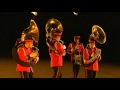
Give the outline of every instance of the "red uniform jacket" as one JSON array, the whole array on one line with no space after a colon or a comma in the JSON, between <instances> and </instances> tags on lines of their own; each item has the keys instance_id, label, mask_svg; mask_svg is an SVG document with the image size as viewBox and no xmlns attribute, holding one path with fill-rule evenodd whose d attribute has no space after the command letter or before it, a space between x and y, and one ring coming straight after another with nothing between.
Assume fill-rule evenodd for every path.
<instances>
[{"instance_id":1,"label":"red uniform jacket","mask_svg":"<svg viewBox=\"0 0 120 90\"><path fill-rule=\"evenodd\" d=\"M32 53L32 49L28 49L24 47L20 48L18 50L18 55L20 60L22 61L29 62L28 57L29 54ZM16 69L16 71L21 72L19 71L23 71L30 72L30 68L33 72L33 68L31 66L29 67L22 66L19 64L17 64Z\"/></svg>"},{"instance_id":2,"label":"red uniform jacket","mask_svg":"<svg viewBox=\"0 0 120 90\"><path fill-rule=\"evenodd\" d=\"M97 51L98 49L99 48L95 48L92 50L91 48L88 48L84 49L83 55L84 59L84 62L90 61L88 60L92 57L90 57L92 53ZM91 66L85 67L84 68L85 70L89 70L98 71L99 70L98 61L102 60L101 59L101 55L98 59L98 60L95 61ZM100 48L99 50L101 50Z\"/></svg>"},{"instance_id":3,"label":"red uniform jacket","mask_svg":"<svg viewBox=\"0 0 120 90\"><path fill-rule=\"evenodd\" d=\"M69 44L67 49L67 53L71 55L71 61L74 60L75 60L74 54L76 53L71 53L71 49L74 49L74 51L77 45L73 42L74 43L71 43ZM84 49L84 45L83 44L79 42L79 43L78 47L77 47L80 53L83 54Z\"/></svg>"},{"instance_id":4,"label":"red uniform jacket","mask_svg":"<svg viewBox=\"0 0 120 90\"><path fill-rule=\"evenodd\" d=\"M51 51L49 47L49 51L49 52L51 60L50 66L52 67L59 66L63 66L63 55L65 54L65 50L63 48L62 44L60 42L56 42L53 44L53 48L54 47L58 50L59 54L58 56L54 51Z\"/></svg>"}]
</instances>

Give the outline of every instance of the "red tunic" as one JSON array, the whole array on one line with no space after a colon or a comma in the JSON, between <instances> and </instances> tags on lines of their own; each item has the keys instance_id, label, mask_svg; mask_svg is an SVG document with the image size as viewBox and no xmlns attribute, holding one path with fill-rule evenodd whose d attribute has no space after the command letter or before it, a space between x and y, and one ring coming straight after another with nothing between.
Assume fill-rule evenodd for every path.
<instances>
[{"instance_id":1,"label":"red tunic","mask_svg":"<svg viewBox=\"0 0 120 90\"><path fill-rule=\"evenodd\" d=\"M49 47L49 52L51 60L50 66L52 67L59 66L63 66L63 55L65 54L65 50L63 49L63 45L61 43L57 42L55 42L53 46L54 47L58 50L59 54L58 56L54 51L51 51L50 53L50 49Z\"/></svg>"},{"instance_id":2,"label":"red tunic","mask_svg":"<svg viewBox=\"0 0 120 90\"><path fill-rule=\"evenodd\" d=\"M22 61L29 62L29 60L27 60L28 56L26 55L30 55L28 54L32 53L32 49L28 49L24 47L20 48L18 50L18 55L20 60ZM16 71L21 72L19 71L23 71L30 72L30 68L33 72L33 68L31 66L29 67L22 66L19 64L17 64L16 69Z\"/></svg>"},{"instance_id":3,"label":"red tunic","mask_svg":"<svg viewBox=\"0 0 120 90\"><path fill-rule=\"evenodd\" d=\"M74 51L77 45L75 43L71 43L68 45L67 52L67 53L71 55L71 61L74 60L75 60L74 53L71 53L71 49L74 49ZM79 42L78 46L78 50L82 55L84 50L84 45L83 44Z\"/></svg>"},{"instance_id":4,"label":"red tunic","mask_svg":"<svg viewBox=\"0 0 120 90\"><path fill-rule=\"evenodd\" d=\"M84 59L84 62L90 61L89 60L92 53L97 51L98 49L98 48L94 48L93 50L89 48L85 48L87 49L84 49L83 55ZM101 59L101 55L98 59L98 60L95 61L91 66L85 67L84 68L85 70L89 70L98 71L99 70L98 61L102 60ZM99 49L99 50L100 50L101 49Z\"/></svg>"}]
</instances>

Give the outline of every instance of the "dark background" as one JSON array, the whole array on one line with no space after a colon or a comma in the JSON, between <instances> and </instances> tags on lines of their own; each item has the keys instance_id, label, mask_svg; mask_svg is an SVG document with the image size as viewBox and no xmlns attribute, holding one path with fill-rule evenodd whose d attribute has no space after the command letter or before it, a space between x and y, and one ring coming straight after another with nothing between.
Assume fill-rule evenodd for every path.
<instances>
[{"instance_id":1,"label":"dark background","mask_svg":"<svg viewBox=\"0 0 120 90\"><path fill-rule=\"evenodd\" d=\"M40 52L40 59L46 58L49 59L48 48L45 42L46 41L46 37L44 36L46 35L45 28L46 23L49 19L54 18L58 19L62 24L64 29L63 32L62 39L65 43L65 44L67 47L69 43L73 41L73 36L76 35L80 35L81 37L81 42L84 44L85 48L87 43L90 33L91 35L92 30L92 26L96 24L100 26L104 29L104 31L106 34L106 40L107 40L105 44L97 44L97 48L98 47L102 49L102 57L103 61L109 61L118 62L120 58L119 51L120 50L119 45L120 47L119 40L119 35L120 17L120 12L78 12L78 14L80 15L76 16L71 12L38 12L38 15L35 19L39 29L40 35L39 46ZM31 19L33 15L29 12L0 12L0 57L12 57L11 51L16 39L20 37L23 30L29 26L30 19ZM68 54L63 58L70 59L70 56Z\"/></svg>"}]
</instances>

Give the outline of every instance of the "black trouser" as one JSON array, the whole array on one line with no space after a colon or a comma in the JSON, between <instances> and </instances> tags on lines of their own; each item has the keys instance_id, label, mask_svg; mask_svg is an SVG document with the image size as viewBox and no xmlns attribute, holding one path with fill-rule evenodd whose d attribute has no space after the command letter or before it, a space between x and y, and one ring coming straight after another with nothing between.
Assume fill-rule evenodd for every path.
<instances>
[{"instance_id":1,"label":"black trouser","mask_svg":"<svg viewBox=\"0 0 120 90\"><path fill-rule=\"evenodd\" d=\"M20 72L21 78L33 78L33 72L32 71L28 72L24 71L22 72Z\"/></svg>"},{"instance_id":2,"label":"black trouser","mask_svg":"<svg viewBox=\"0 0 120 90\"><path fill-rule=\"evenodd\" d=\"M80 70L80 65L76 64L75 65L75 60L73 60L72 63L73 75L74 78L77 78L78 76L78 74Z\"/></svg>"},{"instance_id":3,"label":"black trouser","mask_svg":"<svg viewBox=\"0 0 120 90\"><path fill-rule=\"evenodd\" d=\"M98 72L91 70L85 70L85 74L86 78L95 78L96 77L96 73Z\"/></svg>"},{"instance_id":4,"label":"black trouser","mask_svg":"<svg viewBox=\"0 0 120 90\"><path fill-rule=\"evenodd\" d=\"M55 66L57 67L52 67L52 68L54 72L53 78L62 78L62 74L61 67L59 66Z\"/></svg>"}]
</instances>

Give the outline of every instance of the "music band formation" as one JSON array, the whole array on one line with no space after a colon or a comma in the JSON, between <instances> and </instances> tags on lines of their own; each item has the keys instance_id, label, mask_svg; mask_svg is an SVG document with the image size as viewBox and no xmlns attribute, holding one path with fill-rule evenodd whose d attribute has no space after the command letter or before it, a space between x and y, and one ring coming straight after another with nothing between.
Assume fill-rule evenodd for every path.
<instances>
[{"instance_id":1,"label":"music band formation","mask_svg":"<svg viewBox=\"0 0 120 90\"><path fill-rule=\"evenodd\" d=\"M96 75L99 69L99 63L98 63L101 59L101 49L100 49L96 47L96 43L103 44L106 42L106 36L103 30L100 26L96 25L95 24L92 28L92 33L89 38L87 46L85 47L82 42L80 42L81 37L79 35L73 36L73 42L70 42L67 48L64 44L64 41L61 40L61 38L63 31L63 27L59 20L55 19L56 18L52 18L50 19L49 19L45 27L46 33L46 44L48 47L48 52L50 56L50 66L53 70L53 76L50 78L62 78L62 71L63 61L64 63L63 57L68 54L71 58L72 69L73 73L73 78L77 78L81 67L83 67L85 71L85 78L96 78ZM21 37L17 39L15 44L12 50L12 54L14 59L17 63L16 67L16 71L20 73L21 78L34 78L34 72L33 67L39 60L39 51L38 47L39 37L39 30L36 23L34 19L32 19L31 18L29 27L24 30L23 31Z\"/></svg>"}]
</instances>

